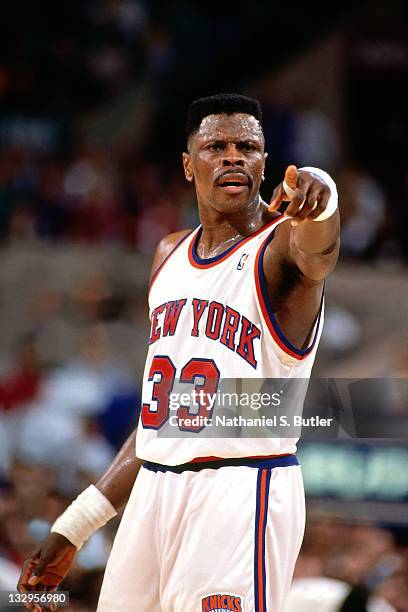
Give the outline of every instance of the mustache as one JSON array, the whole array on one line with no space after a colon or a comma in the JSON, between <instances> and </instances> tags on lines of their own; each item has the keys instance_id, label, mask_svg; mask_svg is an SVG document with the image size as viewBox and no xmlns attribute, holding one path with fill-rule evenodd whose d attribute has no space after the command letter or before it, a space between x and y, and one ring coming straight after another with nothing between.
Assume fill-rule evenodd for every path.
<instances>
[{"instance_id":1,"label":"mustache","mask_svg":"<svg viewBox=\"0 0 408 612\"><path fill-rule=\"evenodd\" d=\"M245 176L248 181L248 185L252 187L253 180L252 182L252 177L243 169L241 167L233 168L231 167L227 169L222 171L221 171L216 174L215 181L216 183L226 176L231 175L237 175L241 174L241 175Z\"/></svg>"}]
</instances>

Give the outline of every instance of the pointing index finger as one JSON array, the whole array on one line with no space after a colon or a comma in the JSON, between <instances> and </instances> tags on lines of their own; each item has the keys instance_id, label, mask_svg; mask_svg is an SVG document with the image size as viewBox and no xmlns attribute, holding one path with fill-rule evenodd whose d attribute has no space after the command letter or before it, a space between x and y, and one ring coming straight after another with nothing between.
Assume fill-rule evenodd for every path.
<instances>
[{"instance_id":1,"label":"pointing index finger","mask_svg":"<svg viewBox=\"0 0 408 612\"><path fill-rule=\"evenodd\" d=\"M283 199L291 200L294 194L294 193L298 186L298 173L297 169L295 165L289 165L286 169L283 184L283 188L285 193L287 197Z\"/></svg>"}]
</instances>

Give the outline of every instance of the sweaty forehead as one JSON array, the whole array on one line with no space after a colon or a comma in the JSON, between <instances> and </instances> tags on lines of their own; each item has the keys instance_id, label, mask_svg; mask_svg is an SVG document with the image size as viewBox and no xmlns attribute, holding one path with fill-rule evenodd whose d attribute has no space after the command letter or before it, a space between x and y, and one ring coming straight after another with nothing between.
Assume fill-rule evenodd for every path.
<instances>
[{"instance_id":1,"label":"sweaty forehead","mask_svg":"<svg viewBox=\"0 0 408 612\"><path fill-rule=\"evenodd\" d=\"M256 140L261 139L263 142L263 132L260 123L254 116L244 113L235 113L230 115L224 114L217 114L209 115L203 119L196 134L199 139L207 140L211 139L224 140L231 139L241 141L248 139Z\"/></svg>"}]
</instances>

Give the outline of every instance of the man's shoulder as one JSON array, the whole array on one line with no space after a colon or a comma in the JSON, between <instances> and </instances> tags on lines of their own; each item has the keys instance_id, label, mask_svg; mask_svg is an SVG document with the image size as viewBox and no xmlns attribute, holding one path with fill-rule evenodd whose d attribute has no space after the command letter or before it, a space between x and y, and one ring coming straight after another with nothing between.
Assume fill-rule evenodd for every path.
<instances>
[{"instance_id":1,"label":"man's shoulder","mask_svg":"<svg viewBox=\"0 0 408 612\"><path fill-rule=\"evenodd\" d=\"M185 229L166 235L168 236L163 237L157 246L152 265L150 278L152 279L155 273L164 261L171 253L180 242L184 238L191 233L192 229Z\"/></svg>"},{"instance_id":2,"label":"man's shoulder","mask_svg":"<svg viewBox=\"0 0 408 612\"><path fill-rule=\"evenodd\" d=\"M171 252L178 244L181 240L191 233L192 229L185 229L169 234L162 238L157 247L156 254L159 253L164 258L168 256Z\"/></svg>"}]
</instances>

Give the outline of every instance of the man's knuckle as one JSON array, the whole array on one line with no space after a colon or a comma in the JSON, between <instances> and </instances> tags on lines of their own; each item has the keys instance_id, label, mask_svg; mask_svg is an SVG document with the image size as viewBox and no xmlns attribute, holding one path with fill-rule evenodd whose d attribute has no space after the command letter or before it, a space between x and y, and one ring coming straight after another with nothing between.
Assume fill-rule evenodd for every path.
<instances>
[{"instance_id":1,"label":"man's knuckle","mask_svg":"<svg viewBox=\"0 0 408 612\"><path fill-rule=\"evenodd\" d=\"M299 215L298 216L303 219L307 217L309 215L310 211L310 207L304 207L299 211Z\"/></svg>"},{"instance_id":2,"label":"man's knuckle","mask_svg":"<svg viewBox=\"0 0 408 612\"><path fill-rule=\"evenodd\" d=\"M309 202L304 205L301 210L302 216L304 216L308 215L311 211L313 207L312 203Z\"/></svg>"}]
</instances>

